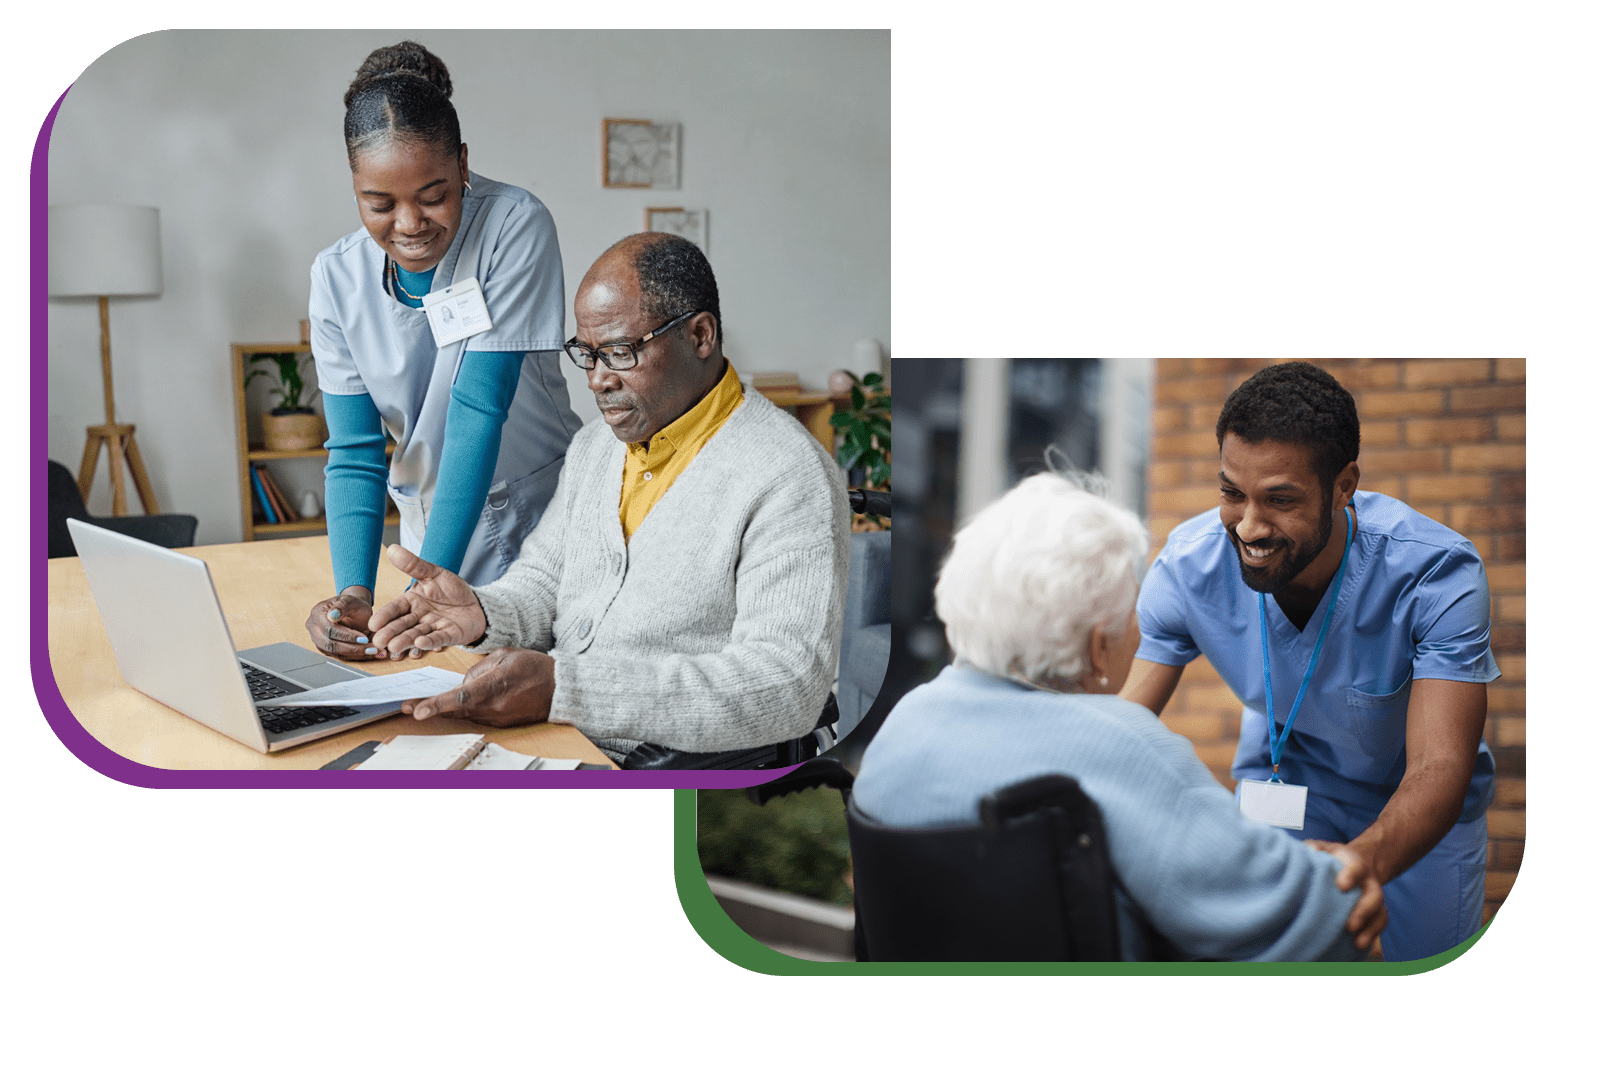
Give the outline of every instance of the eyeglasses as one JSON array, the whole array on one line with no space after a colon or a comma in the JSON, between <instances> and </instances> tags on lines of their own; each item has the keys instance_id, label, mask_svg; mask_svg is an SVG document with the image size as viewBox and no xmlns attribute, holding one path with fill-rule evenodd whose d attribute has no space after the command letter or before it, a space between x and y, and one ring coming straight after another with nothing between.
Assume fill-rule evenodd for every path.
<instances>
[{"instance_id":1,"label":"eyeglasses","mask_svg":"<svg viewBox=\"0 0 1600 1066\"><path fill-rule=\"evenodd\" d=\"M563 344L564 351L577 366L585 371L593 369L597 360L612 370L627 370L636 367L638 362L637 349L700 312L696 309L680 315L631 343L626 342L604 345L597 349L580 344L575 337Z\"/></svg>"}]
</instances>

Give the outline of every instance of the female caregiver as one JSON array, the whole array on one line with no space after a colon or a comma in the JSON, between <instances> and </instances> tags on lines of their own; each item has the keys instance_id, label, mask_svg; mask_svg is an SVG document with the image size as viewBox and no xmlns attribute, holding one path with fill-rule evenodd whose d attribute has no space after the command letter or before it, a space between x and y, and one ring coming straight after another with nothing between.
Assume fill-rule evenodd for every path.
<instances>
[{"instance_id":1,"label":"female caregiver","mask_svg":"<svg viewBox=\"0 0 1600 1066\"><path fill-rule=\"evenodd\" d=\"M552 496L568 443L581 422L571 410L558 361L564 326L564 280L554 225L543 203L524 190L470 173L445 64L418 43L376 49L363 63L345 95L344 135L362 227L319 254L311 271L311 342L329 433L325 499L336 595L315 605L305 625L322 652L346 659L383 658L366 642L385 516L385 488L399 510L401 544L473 584L488 583L507 568ZM396 444L386 469L385 430Z\"/></svg>"}]
</instances>

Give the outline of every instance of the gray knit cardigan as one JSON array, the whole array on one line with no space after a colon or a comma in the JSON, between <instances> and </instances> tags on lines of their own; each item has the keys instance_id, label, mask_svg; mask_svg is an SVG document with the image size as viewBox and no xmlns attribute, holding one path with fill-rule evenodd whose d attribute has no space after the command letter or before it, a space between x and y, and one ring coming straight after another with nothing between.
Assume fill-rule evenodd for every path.
<instances>
[{"instance_id":1,"label":"gray knit cardigan","mask_svg":"<svg viewBox=\"0 0 1600 1066\"><path fill-rule=\"evenodd\" d=\"M773 743L803 735L813 727L836 675L848 565L849 512L841 469L797 420L748 387L743 402L682 472L626 543L618 515L625 448L602 419L585 425L572 440L554 497L517 559L499 580L475 589L490 624L480 648L523 647L547 651L555 661L555 687L550 719L575 725L619 763L637 744L650 741L688 752L721 751Z\"/></svg>"}]
</instances>

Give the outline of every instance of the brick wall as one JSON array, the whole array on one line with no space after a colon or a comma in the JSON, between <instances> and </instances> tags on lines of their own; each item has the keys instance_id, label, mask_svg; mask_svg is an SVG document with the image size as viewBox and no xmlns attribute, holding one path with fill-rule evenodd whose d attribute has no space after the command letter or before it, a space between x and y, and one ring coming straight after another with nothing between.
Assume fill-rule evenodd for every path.
<instances>
[{"instance_id":1,"label":"brick wall","mask_svg":"<svg viewBox=\"0 0 1600 1066\"><path fill-rule=\"evenodd\" d=\"M1489 686L1486 736L1497 761L1496 799L1488 817L1490 847L1486 918L1504 901L1522 861L1525 819L1524 740L1525 618L1524 508L1525 504L1525 360L1313 360L1353 393L1361 420L1360 488L1390 495L1472 539L1486 566L1492 599L1492 648L1503 677ZM1218 504L1215 422L1225 396L1267 360L1169 359L1158 363L1153 415L1149 505L1153 553L1178 523ZM1168 726L1188 737L1217 778L1232 788L1229 770L1238 735L1239 703L1203 657L1191 664L1162 718Z\"/></svg>"}]
</instances>

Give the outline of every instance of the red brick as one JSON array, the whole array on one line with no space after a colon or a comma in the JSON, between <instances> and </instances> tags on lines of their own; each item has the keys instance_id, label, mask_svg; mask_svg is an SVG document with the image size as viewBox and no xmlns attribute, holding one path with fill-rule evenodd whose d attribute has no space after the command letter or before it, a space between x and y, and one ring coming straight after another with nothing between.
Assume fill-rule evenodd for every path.
<instances>
[{"instance_id":1,"label":"red brick","mask_svg":"<svg viewBox=\"0 0 1600 1066\"><path fill-rule=\"evenodd\" d=\"M1205 657L1201 656L1190 663L1185 669L1183 677L1183 683L1189 685L1212 684L1225 685L1215 668Z\"/></svg>"},{"instance_id":2,"label":"red brick","mask_svg":"<svg viewBox=\"0 0 1600 1066\"><path fill-rule=\"evenodd\" d=\"M1471 384L1490 381L1492 362L1486 359L1409 360L1404 366L1404 379L1407 386L1412 388L1445 385Z\"/></svg>"},{"instance_id":3,"label":"red brick","mask_svg":"<svg viewBox=\"0 0 1600 1066\"><path fill-rule=\"evenodd\" d=\"M1526 359L1496 359L1494 377L1497 382L1525 381Z\"/></svg>"},{"instance_id":4,"label":"red brick","mask_svg":"<svg viewBox=\"0 0 1600 1066\"><path fill-rule=\"evenodd\" d=\"M1448 507L1441 504L1430 505L1426 504L1416 504L1412 507L1423 515L1440 523L1448 526L1447 515Z\"/></svg>"},{"instance_id":5,"label":"red brick","mask_svg":"<svg viewBox=\"0 0 1600 1066\"><path fill-rule=\"evenodd\" d=\"M1163 460L1150 463L1147 469L1147 481L1151 489L1169 488L1187 484L1190 480L1188 473L1188 464L1181 460Z\"/></svg>"},{"instance_id":6,"label":"red brick","mask_svg":"<svg viewBox=\"0 0 1600 1066\"><path fill-rule=\"evenodd\" d=\"M1158 435L1182 429L1188 424L1189 408L1184 405L1168 405L1155 408L1152 414L1152 433Z\"/></svg>"},{"instance_id":7,"label":"red brick","mask_svg":"<svg viewBox=\"0 0 1600 1066\"><path fill-rule=\"evenodd\" d=\"M1504 441L1519 440L1525 440L1526 434L1526 418L1525 414L1507 414L1494 416L1497 439Z\"/></svg>"},{"instance_id":8,"label":"red brick","mask_svg":"<svg viewBox=\"0 0 1600 1066\"><path fill-rule=\"evenodd\" d=\"M1514 472L1502 472L1494 475L1494 486L1492 497L1493 502L1510 503L1523 503L1526 498L1526 478L1525 469Z\"/></svg>"},{"instance_id":9,"label":"red brick","mask_svg":"<svg viewBox=\"0 0 1600 1066\"><path fill-rule=\"evenodd\" d=\"M1525 724L1525 718L1502 717L1494 720L1494 735L1493 744L1497 747L1517 747L1526 745ZM1506 667L1502 666L1503 672Z\"/></svg>"},{"instance_id":10,"label":"red brick","mask_svg":"<svg viewBox=\"0 0 1600 1066\"><path fill-rule=\"evenodd\" d=\"M1502 444L1456 445L1450 449L1451 469L1455 471L1523 469L1526 464L1525 444L1517 443Z\"/></svg>"},{"instance_id":11,"label":"red brick","mask_svg":"<svg viewBox=\"0 0 1600 1066\"><path fill-rule=\"evenodd\" d=\"M1387 420L1385 421L1371 421L1363 422L1360 427L1362 447L1392 447L1401 444L1401 425L1399 421Z\"/></svg>"},{"instance_id":12,"label":"red brick","mask_svg":"<svg viewBox=\"0 0 1600 1066\"><path fill-rule=\"evenodd\" d=\"M1489 476L1475 474L1467 475L1451 474L1439 476L1416 476L1409 479L1407 487L1410 498L1422 501L1452 501L1477 499L1489 495L1495 484Z\"/></svg>"},{"instance_id":13,"label":"red brick","mask_svg":"<svg viewBox=\"0 0 1600 1066\"><path fill-rule=\"evenodd\" d=\"M1511 685L1502 680L1491 683L1487 686L1488 710L1491 715L1521 714L1525 712L1525 688L1521 685Z\"/></svg>"},{"instance_id":14,"label":"red brick","mask_svg":"<svg viewBox=\"0 0 1600 1066\"><path fill-rule=\"evenodd\" d=\"M1357 410L1362 419L1378 416L1418 415L1436 414L1444 410L1444 393L1440 390L1421 390L1417 391L1366 392L1357 400Z\"/></svg>"},{"instance_id":15,"label":"red brick","mask_svg":"<svg viewBox=\"0 0 1600 1066\"><path fill-rule=\"evenodd\" d=\"M1495 656L1495 660L1501 671L1502 679L1508 683L1526 683L1526 668L1525 655L1507 654ZM1510 743L1508 740L1501 743Z\"/></svg>"},{"instance_id":16,"label":"red brick","mask_svg":"<svg viewBox=\"0 0 1600 1066\"><path fill-rule=\"evenodd\" d=\"M1492 842L1491 867L1498 870L1519 870L1523 859L1525 845L1523 841L1496 840Z\"/></svg>"},{"instance_id":17,"label":"red brick","mask_svg":"<svg viewBox=\"0 0 1600 1066\"><path fill-rule=\"evenodd\" d=\"M1362 450L1358 461L1363 474L1369 473L1380 474L1421 472L1442 472L1445 468L1445 451L1442 447L1432 449Z\"/></svg>"},{"instance_id":18,"label":"red brick","mask_svg":"<svg viewBox=\"0 0 1600 1066\"><path fill-rule=\"evenodd\" d=\"M1393 361L1373 361L1366 365L1350 365L1351 361L1329 360L1320 362L1321 367L1331 374L1349 391L1377 388L1397 388L1401 382L1400 365Z\"/></svg>"},{"instance_id":19,"label":"red brick","mask_svg":"<svg viewBox=\"0 0 1600 1066\"><path fill-rule=\"evenodd\" d=\"M1221 404L1231 390L1227 379L1221 376L1175 380L1160 376L1157 381L1155 399L1158 404L1178 403L1183 404L1211 404L1220 409Z\"/></svg>"},{"instance_id":20,"label":"red brick","mask_svg":"<svg viewBox=\"0 0 1600 1066\"><path fill-rule=\"evenodd\" d=\"M1497 778L1495 785L1495 806L1510 807L1524 806L1526 801L1526 783L1524 778Z\"/></svg>"},{"instance_id":21,"label":"red brick","mask_svg":"<svg viewBox=\"0 0 1600 1066\"><path fill-rule=\"evenodd\" d=\"M1196 711L1201 710L1225 716L1233 722L1236 727L1242 703L1226 684L1216 683L1206 683L1188 686L1189 709Z\"/></svg>"},{"instance_id":22,"label":"red brick","mask_svg":"<svg viewBox=\"0 0 1600 1066\"><path fill-rule=\"evenodd\" d=\"M1478 505L1462 504L1452 506L1450 527L1459 532L1521 532L1525 527L1526 514L1524 506L1512 505Z\"/></svg>"},{"instance_id":23,"label":"red brick","mask_svg":"<svg viewBox=\"0 0 1600 1066\"><path fill-rule=\"evenodd\" d=\"M1522 595L1502 595L1494 597L1497 621L1504 622L1526 622L1526 597Z\"/></svg>"},{"instance_id":24,"label":"red brick","mask_svg":"<svg viewBox=\"0 0 1600 1066\"><path fill-rule=\"evenodd\" d=\"M1518 840L1525 840L1525 810L1502 810L1491 808L1487 813L1488 833L1491 838L1504 838Z\"/></svg>"},{"instance_id":25,"label":"red brick","mask_svg":"<svg viewBox=\"0 0 1600 1066\"><path fill-rule=\"evenodd\" d=\"M1490 871L1486 874L1485 893L1486 899L1496 901L1504 901L1516 879L1516 872Z\"/></svg>"},{"instance_id":26,"label":"red brick","mask_svg":"<svg viewBox=\"0 0 1600 1066\"><path fill-rule=\"evenodd\" d=\"M1214 486L1154 490L1149 493L1149 508L1152 513L1176 513L1193 516L1219 504L1219 491Z\"/></svg>"},{"instance_id":27,"label":"red brick","mask_svg":"<svg viewBox=\"0 0 1600 1066\"><path fill-rule=\"evenodd\" d=\"M1450 411L1455 412L1488 411L1511 411L1525 408L1525 386L1517 384L1450 389Z\"/></svg>"},{"instance_id":28,"label":"red brick","mask_svg":"<svg viewBox=\"0 0 1600 1066\"><path fill-rule=\"evenodd\" d=\"M1227 739L1228 733L1217 714L1210 712L1181 712L1167 709L1161 717L1161 721L1170 729L1194 742L1214 741Z\"/></svg>"},{"instance_id":29,"label":"red brick","mask_svg":"<svg viewBox=\"0 0 1600 1066\"><path fill-rule=\"evenodd\" d=\"M1215 427L1221 405L1201 404L1194 404L1187 407L1188 415L1186 422L1187 428L1194 430L1205 430L1211 433L1215 440Z\"/></svg>"},{"instance_id":30,"label":"red brick","mask_svg":"<svg viewBox=\"0 0 1600 1066\"><path fill-rule=\"evenodd\" d=\"M1405 441L1412 446L1418 445L1483 441L1489 439L1493 424L1488 417L1468 417L1446 418L1411 418L1404 422Z\"/></svg>"},{"instance_id":31,"label":"red brick","mask_svg":"<svg viewBox=\"0 0 1600 1066\"><path fill-rule=\"evenodd\" d=\"M1223 375L1241 380L1273 362L1272 360L1256 359L1193 358L1188 361L1193 373L1197 375Z\"/></svg>"},{"instance_id":32,"label":"red brick","mask_svg":"<svg viewBox=\"0 0 1600 1066\"><path fill-rule=\"evenodd\" d=\"M1525 627L1520 625L1501 625L1492 626L1490 646L1497 658L1503 654L1520 654L1525 652Z\"/></svg>"},{"instance_id":33,"label":"red brick","mask_svg":"<svg viewBox=\"0 0 1600 1066\"><path fill-rule=\"evenodd\" d=\"M1152 516L1149 520L1148 524L1151 536L1152 559L1175 527L1183 521L1185 517L1165 516Z\"/></svg>"},{"instance_id":34,"label":"red brick","mask_svg":"<svg viewBox=\"0 0 1600 1066\"><path fill-rule=\"evenodd\" d=\"M1407 497L1404 492L1402 479L1397 477L1378 477L1368 478L1364 477L1359 486L1362 490L1375 492L1406 501Z\"/></svg>"},{"instance_id":35,"label":"red brick","mask_svg":"<svg viewBox=\"0 0 1600 1066\"><path fill-rule=\"evenodd\" d=\"M1515 594L1520 594L1526 591L1525 563L1492 563L1485 566L1491 593L1505 592Z\"/></svg>"},{"instance_id":36,"label":"red brick","mask_svg":"<svg viewBox=\"0 0 1600 1066\"><path fill-rule=\"evenodd\" d=\"M1494 557L1495 561L1521 561L1525 559L1525 539L1524 534L1501 534L1495 537Z\"/></svg>"},{"instance_id":37,"label":"red brick","mask_svg":"<svg viewBox=\"0 0 1600 1066\"><path fill-rule=\"evenodd\" d=\"M1213 456L1218 455L1218 447L1214 433L1209 431L1199 431L1177 434L1169 434L1156 437L1152 442L1152 456L1158 458L1197 458L1208 455Z\"/></svg>"}]
</instances>

